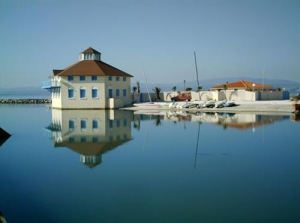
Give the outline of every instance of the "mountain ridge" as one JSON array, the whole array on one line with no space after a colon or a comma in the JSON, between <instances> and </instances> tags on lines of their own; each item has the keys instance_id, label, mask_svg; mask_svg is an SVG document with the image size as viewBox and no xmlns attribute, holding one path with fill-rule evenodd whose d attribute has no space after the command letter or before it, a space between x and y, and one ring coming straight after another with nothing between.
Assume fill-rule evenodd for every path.
<instances>
[{"instance_id":1,"label":"mountain ridge","mask_svg":"<svg viewBox=\"0 0 300 223\"><path fill-rule=\"evenodd\" d=\"M300 92L300 83L295 81L288 80L282 79L272 79L266 78L263 80L262 78L236 77L224 77L222 78L213 78L209 79L199 80L199 84L203 90L209 90L212 86L221 84L225 84L227 82L231 82L238 81L242 80L249 81L256 83L262 83L276 87L284 88L292 94L296 94ZM47 90L43 89L39 86L23 86L25 87L1 88L0 89L0 95L4 95L11 94L16 95L21 94L44 95L49 95L49 92ZM149 89L152 93L152 89L156 87L161 87L163 91L172 91L172 89L175 85L178 91L183 91L185 86L185 88L192 88L193 90L197 89L197 81L196 80L192 81L188 81L184 84L183 82L179 83L166 84L152 83L148 83ZM143 82L140 83L141 88L141 92L147 92L146 84ZM137 84L132 82L131 84L131 88Z\"/></svg>"}]
</instances>

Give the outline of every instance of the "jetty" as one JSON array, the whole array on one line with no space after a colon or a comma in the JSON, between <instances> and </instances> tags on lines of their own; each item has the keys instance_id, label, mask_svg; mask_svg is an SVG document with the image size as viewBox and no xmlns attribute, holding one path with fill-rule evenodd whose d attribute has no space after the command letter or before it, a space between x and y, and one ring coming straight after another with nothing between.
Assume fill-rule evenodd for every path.
<instances>
[{"instance_id":1,"label":"jetty","mask_svg":"<svg viewBox=\"0 0 300 223\"><path fill-rule=\"evenodd\" d=\"M48 104L52 103L52 100L50 99L0 99L0 104Z\"/></svg>"}]
</instances>

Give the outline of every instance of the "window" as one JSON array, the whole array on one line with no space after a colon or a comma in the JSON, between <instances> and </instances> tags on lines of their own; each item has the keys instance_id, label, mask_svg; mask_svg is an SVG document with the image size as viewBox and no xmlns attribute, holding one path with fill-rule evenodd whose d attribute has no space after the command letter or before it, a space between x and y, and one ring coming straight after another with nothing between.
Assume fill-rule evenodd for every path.
<instances>
[{"instance_id":1,"label":"window","mask_svg":"<svg viewBox=\"0 0 300 223\"><path fill-rule=\"evenodd\" d=\"M68 97L69 99L73 99L74 97L74 89L73 88L69 88L68 91Z\"/></svg>"},{"instance_id":2,"label":"window","mask_svg":"<svg viewBox=\"0 0 300 223\"><path fill-rule=\"evenodd\" d=\"M80 139L81 142L85 143L87 140L85 139L87 138L82 136Z\"/></svg>"},{"instance_id":3,"label":"window","mask_svg":"<svg viewBox=\"0 0 300 223\"><path fill-rule=\"evenodd\" d=\"M80 81L85 81L85 76L80 76Z\"/></svg>"},{"instance_id":4,"label":"window","mask_svg":"<svg viewBox=\"0 0 300 223\"><path fill-rule=\"evenodd\" d=\"M112 89L109 89L108 95L109 93L109 98L112 98L113 96L113 94Z\"/></svg>"},{"instance_id":5,"label":"window","mask_svg":"<svg viewBox=\"0 0 300 223\"><path fill-rule=\"evenodd\" d=\"M80 97L81 99L85 99L86 97L86 89L83 87L81 87L80 90Z\"/></svg>"},{"instance_id":6,"label":"window","mask_svg":"<svg viewBox=\"0 0 300 223\"><path fill-rule=\"evenodd\" d=\"M120 127L120 120L117 120L116 122L116 126L119 127Z\"/></svg>"},{"instance_id":7,"label":"window","mask_svg":"<svg viewBox=\"0 0 300 223\"><path fill-rule=\"evenodd\" d=\"M74 143L75 142L75 138L73 137L69 137L69 141L70 143Z\"/></svg>"},{"instance_id":8,"label":"window","mask_svg":"<svg viewBox=\"0 0 300 223\"><path fill-rule=\"evenodd\" d=\"M85 119L81 119L80 126L81 124L81 130L86 130L87 125L86 124L86 120Z\"/></svg>"},{"instance_id":9,"label":"window","mask_svg":"<svg viewBox=\"0 0 300 223\"><path fill-rule=\"evenodd\" d=\"M75 129L75 120L74 119L70 119L69 122L69 130L72 131Z\"/></svg>"},{"instance_id":10,"label":"window","mask_svg":"<svg viewBox=\"0 0 300 223\"><path fill-rule=\"evenodd\" d=\"M113 128L113 120L109 120L109 128Z\"/></svg>"},{"instance_id":11,"label":"window","mask_svg":"<svg viewBox=\"0 0 300 223\"><path fill-rule=\"evenodd\" d=\"M123 81L126 81L126 77L123 77Z\"/></svg>"},{"instance_id":12,"label":"window","mask_svg":"<svg viewBox=\"0 0 300 223\"><path fill-rule=\"evenodd\" d=\"M116 81L119 81L120 78L118 77L116 77Z\"/></svg>"},{"instance_id":13,"label":"window","mask_svg":"<svg viewBox=\"0 0 300 223\"><path fill-rule=\"evenodd\" d=\"M74 81L74 76L68 76L68 81Z\"/></svg>"},{"instance_id":14,"label":"window","mask_svg":"<svg viewBox=\"0 0 300 223\"><path fill-rule=\"evenodd\" d=\"M92 81L96 81L97 80L97 76L92 76L91 79Z\"/></svg>"},{"instance_id":15,"label":"window","mask_svg":"<svg viewBox=\"0 0 300 223\"><path fill-rule=\"evenodd\" d=\"M92 87L92 98L98 98L98 92L97 87Z\"/></svg>"},{"instance_id":16,"label":"window","mask_svg":"<svg viewBox=\"0 0 300 223\"><path fill-rule=\"evenodd\" d=\"M123 96L126 97L127 96L127 92L126 89L123 89Z\"/></svg>"},{"instance_id":17,"label":"window","mask_svg":"<svg viewBox=\"0 0 300 223\"><path fill-rule=\"evenodd\" d=\"M99 121L97 119L93 119L92 122L92 126L93 130L97 130L99 125Z\"/></svg>"},{"instance_id":18,"label":"window","mask_svg":"<svg viewBox=\"0 0 300 223\"><path fill-rule=\"evenodd\" d=\"M120 90L118 89L116 89L116 96L119 97L120 95Z\"/></svg>"},{"instance_id":19,"label":"window","mask_svg":"<svg viewBox=\"0 0 300 223\"><path fill-rule=\"evenodd\" d=\"M99 138L95 136L93 137L92 138L92 142L95 143L99 141Z\"/></svg>"},{"instance_id":20,"label":"window","mask_svg":"<svg viewBox=\"0 0 300 223\"><path fill-rule=\"evenodd\" d=\"M124 119L123 122L123 126L127 126L127 119Z\"/></svg>"},{"instance_id":21,"label":"window","mask_svg":"<svg viewBox=\"0 0 300 223\"><path fill-rule=\"evenodd\" d=\"M108 79L108 81L112 81L112 76L109 76Z\"/></svg>"}]
</instances>

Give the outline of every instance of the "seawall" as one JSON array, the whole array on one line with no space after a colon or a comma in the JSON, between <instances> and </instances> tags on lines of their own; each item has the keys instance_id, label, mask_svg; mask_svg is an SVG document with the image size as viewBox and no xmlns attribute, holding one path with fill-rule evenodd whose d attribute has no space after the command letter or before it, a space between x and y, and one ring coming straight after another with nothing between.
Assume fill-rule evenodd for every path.
<instances>
[{"instance_id":1,"label":"seawall","mask_svg":"<svg viewBox=\"0 0 300 223\"><path fill-rule=\"evenodd\" d=\"M0 104L47 104L52 103L52 100L50 99L0 99Z\"/></svg>"}]
</instances>

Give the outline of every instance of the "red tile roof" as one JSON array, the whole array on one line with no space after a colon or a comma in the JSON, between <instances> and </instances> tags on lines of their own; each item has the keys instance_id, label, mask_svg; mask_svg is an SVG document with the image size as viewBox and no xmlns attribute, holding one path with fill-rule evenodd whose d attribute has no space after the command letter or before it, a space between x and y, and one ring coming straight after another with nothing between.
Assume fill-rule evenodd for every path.
<instances>
[{"instance_id":1,"label":"red tile roof","mask_svg":"<svg viewBox=\"0 0 300 223\"><path fill-rule=\"evenodd\" d=\"M227 87L227 89L253 89L253 83L254 82L251 82L242 80L237 82L227 83L223 84L214 86L210 88L211 90L224 89L224 85L228 86ZM258 83L254 83L255 84L254 89L275 89L272 86L268 85L263 85Z\"/></svg>"},{"instance_id":2,"label":"red tile roof","mask_svg":"<svg viewBox=\"0 0 300 223\"><path fill-rule=\"evenodd\" d=\"M82 60L70 66L58 73L53 75L62 76L82 76L86 75L87 76L120 76L131 77L133 76L112 66L101 61L93 60Z\"/></svg>"}]
</instances>

